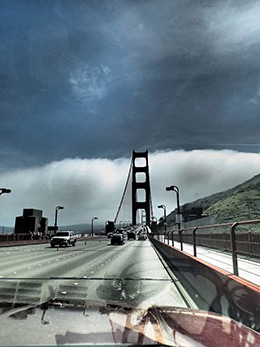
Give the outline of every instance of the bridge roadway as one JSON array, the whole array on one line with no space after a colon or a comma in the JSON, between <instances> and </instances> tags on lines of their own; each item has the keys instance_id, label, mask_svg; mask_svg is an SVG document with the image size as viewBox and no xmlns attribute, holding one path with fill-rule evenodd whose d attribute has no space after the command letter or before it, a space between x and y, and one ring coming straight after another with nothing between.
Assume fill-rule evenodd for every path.
<instances>
[{"instance_id":1,"label":"bridge roadway","mask_svg":"<svg viewBox=\"0 0 260 347\"><path fill-rule=\"evenodd\" d=\"M25 291L28 298L32 298L34 294L38 297L31 300L42 302L51 297L59 297L63 299L72 298L80 298L86 300L102 300L109 303L118 302L140 307L154 305L163 306L196 307L176 278L170 277L149 240L143 241L128 241L123 245L110 245L110 239L101 238L89 241L77 241L76 247L63 247L58 250L51 248L49 244L43 244L13 247L3 247L0 251L0 298L10 296L10 303L17 292L17 283L20 282L21 296ZM36 283L40 286L41 292L36 295Z\"/></svg>"}]
</instances>

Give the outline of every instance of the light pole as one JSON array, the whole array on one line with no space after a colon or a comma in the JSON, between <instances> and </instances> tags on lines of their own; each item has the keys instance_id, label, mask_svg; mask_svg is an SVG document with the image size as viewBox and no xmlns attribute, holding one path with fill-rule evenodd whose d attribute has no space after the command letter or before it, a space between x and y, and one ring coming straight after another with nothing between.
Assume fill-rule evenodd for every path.
<instances>
[{"instance_id":1,"label":"light pole","mask_svg":"<svg viewBox=\"0 0 260 347\"><path fill-rule=\"evenodd\" d=\"M165 229L164 227L165 232L165 236L167 232L167 226L166 217L167 219L166 212L166 206L164 205L159 205L158 208L162 208L164 211L164 223Z\"/></svg>"},{"instance_id":2,"label":"light pole","mask_svg":"<svg viewBox=\"0 0 260 347\"><path fill-rule=\"evenodd\" d=\"M93 223L95 219L98 219L98 217L93 217L91 223L91 235L93 238Z\"/></svg>"},{"instance_id":3,"label":"light pole","mask_svg":"<svg viewBox=\"0 0 260 347\"><path fill-rule=\"evenodd\" d=\"M5 193L11 193L11 189L4 188L0 188L0 195L1 195Z\"/></svg>"},{"instance_id":4,"label":"light pole","mask_svg":"<svg viewBox=\"0 0 260 347\"><path fill-rule=\"evenodd\" d=\"M179 195L179 188L175 185L171 185L173 186L166 187L166 191L172 191L176 192L177 198L177 208L178 220L178 224L177 222L178 227L179 237L181 245L181 250L183 250L183 246L181 240L181 229L180 216L180 212Z\"/></svg>"},{"instance_id":5,"label":"light pole","mask_svg":"<svg viewBox=\"0 0 260 347\"><path fill-rule=\"evenodd\" d=\"M57 206L55 209L55 221L54 225L55 229L55 233L56 233L58 228L57 225L58 214L58 210L63 209L65 208L61 206Z\"/></svg>"}]
</instances>

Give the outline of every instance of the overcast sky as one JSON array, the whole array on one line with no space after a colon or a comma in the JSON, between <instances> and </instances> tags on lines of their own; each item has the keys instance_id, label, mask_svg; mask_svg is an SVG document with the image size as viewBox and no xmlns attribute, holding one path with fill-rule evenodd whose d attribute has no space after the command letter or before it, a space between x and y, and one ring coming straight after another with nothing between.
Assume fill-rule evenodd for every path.
<instances>
[{"instance_id":1,"label":"overcast sky","mask_svg":"<svg viewBox=\"0 0 260 347\"><path fill-rule=\"evenodd\" d=\"M65 223L84 222L95 212L108 220L119 200L129 163L132 150L149 150L154 161L171 154L178 162L162 161L162 165L170 165L172 176L166 184L180 184L183 178L183 203L198 197L228 188L259 172L260 94L260 2L256 0L101 0L97 1L79 0L0 0L0 132L0 186L9 185L13 192L8 196L0 196L0 224L13 225L15 216L21 214L23 207L43 207L49 215L57 204L66 203L72 213L63 211ZM239 172L233 174L223 171L219 179L215 170L206 171L212 176L201 175L200 168L194 161L211 160L213 154L224 159L239 158L249 165L243 167L236 161ZM151 161L152 192L159 194L158 187L167 179L155 174L159 164ZM89 194L99 187L98 177L106 189ZM105 207L103 192L110 197ZM160 203L159 195L152 197ZM159 169L166 175L165 167ZM191 187L188 194L187 184Z\"/></svg>"}]
</instances>

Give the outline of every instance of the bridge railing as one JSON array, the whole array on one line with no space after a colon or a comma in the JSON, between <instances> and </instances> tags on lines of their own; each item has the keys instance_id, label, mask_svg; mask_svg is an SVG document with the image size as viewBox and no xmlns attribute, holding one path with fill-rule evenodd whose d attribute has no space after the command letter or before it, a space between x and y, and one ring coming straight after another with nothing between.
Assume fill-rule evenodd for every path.
<instances>
[{"instance_id":1,"label":"bridge railing","mask_svg":"<svg viewBox=\"0 0 260 347\"><path fill-rule=\"evenodd\" d=\"M188 243L193 245L193 255L197 257L197 246L204 246L219 249L225 251L229 251L232 253L233 273L238 276L238 267L237 254L241 254L249 256L258 257L260 256L260 233L257 229L256 225L260 224L260 220L249 220L245 221L241 221L233 223L226 223L202 226L185 228L178 230L173 230L164 234L157 235L157 239L168 244L172 241L172 246L174 246L174 241L178 241L181 246L181 250L183 250L183 244ZM237 232L237 227L241 228L239 232Z\"/></svg>"}]
</instances>

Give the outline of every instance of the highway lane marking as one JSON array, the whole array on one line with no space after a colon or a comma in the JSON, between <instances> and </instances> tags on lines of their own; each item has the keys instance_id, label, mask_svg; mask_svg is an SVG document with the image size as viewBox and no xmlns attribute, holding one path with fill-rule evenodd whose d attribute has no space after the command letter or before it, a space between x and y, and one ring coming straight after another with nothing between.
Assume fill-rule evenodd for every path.
<instances>
[{"instance_id":1,"label":"highway lane marking","mask_svg":"<svg viewBox=\"0 0 260 347\"><path fill-rule=\"evenodd\" d=\"M68 254L64 255L64 252L62 256L60 255L57 256L60 257L54 260L57 262L63 260L61 259L66 259L72 257L76 257L78 253L79 257L80 256L84 255L86 253L83 251L72 254ZM112 259L110 258L110 259L101 264L99 267L100 268L102 267L109 262L111 262ZM34 257L34 254L26 254L26 258L29 258ZM46 261L48 262L43 262L46 263L51 264L51 261ZM42 265L43 264L38 264L38 267L41 267ZM95 271L91 271L91 274L94 274ZM115 254L112 258L115 258L116 256ZM32 268L26 268L29 270ZM18 271L14 272L17 273L17 272ZM87 279L87 276L86 277Z\"/></svg>"}]
</instances>

